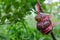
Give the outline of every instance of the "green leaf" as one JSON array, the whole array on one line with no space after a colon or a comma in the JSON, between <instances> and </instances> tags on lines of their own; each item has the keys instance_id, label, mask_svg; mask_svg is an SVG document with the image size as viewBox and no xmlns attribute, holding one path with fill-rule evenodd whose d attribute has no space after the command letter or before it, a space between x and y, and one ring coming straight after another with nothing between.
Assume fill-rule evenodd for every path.
<instances>
[{"instance_id":1,"label":"green leaf","mask_svg":"<svg viewBox=\"0 0 60 40\"><path fill-rule=\"evenodd\" d=\"M6 16L3 16L1 20L2 24L4 24L6 19Z\"/></svg>"}]
</instances>

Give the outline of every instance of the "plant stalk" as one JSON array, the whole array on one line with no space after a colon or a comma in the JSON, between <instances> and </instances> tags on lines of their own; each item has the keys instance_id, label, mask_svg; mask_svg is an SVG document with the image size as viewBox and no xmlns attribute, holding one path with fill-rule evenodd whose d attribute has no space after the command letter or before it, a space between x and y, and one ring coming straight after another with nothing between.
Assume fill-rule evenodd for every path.
<instances>
[{"instance_id":1,"label":"plant stalk","mask_svg":"<svg viewBox=\"0 0 60 40\"><path fill-rule=\"evenodd\" d=\"M56 39L54 35L52 31L51 33L51 37L52 35L53 40L57 40Z\"/></svg>"}]
</instances>

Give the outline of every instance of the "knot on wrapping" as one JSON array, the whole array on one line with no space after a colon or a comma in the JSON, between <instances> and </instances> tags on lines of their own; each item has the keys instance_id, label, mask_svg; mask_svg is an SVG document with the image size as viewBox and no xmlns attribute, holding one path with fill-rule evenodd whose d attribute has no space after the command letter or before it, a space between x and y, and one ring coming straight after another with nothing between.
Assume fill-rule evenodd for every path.
<instances>
[{"instance_id":1,"label":"knot on wrapping","mask_svg":"<svg viewBox=\"0 0 60 40\"><path fill-rule=\"evenodd\" d=\"M41 15L37 15L35 18L37 22L37 28L40 32L41 31L42 34L47 34L51 32L53 28L52 24L50 20L49 15L39 14Z\"/></svg>"}]
</instances>

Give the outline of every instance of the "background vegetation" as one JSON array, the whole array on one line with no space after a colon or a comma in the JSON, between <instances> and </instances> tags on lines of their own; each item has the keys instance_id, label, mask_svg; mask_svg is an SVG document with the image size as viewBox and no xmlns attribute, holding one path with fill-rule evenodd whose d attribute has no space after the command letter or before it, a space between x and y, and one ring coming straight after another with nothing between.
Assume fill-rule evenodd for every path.
<instances>
[{"instance_id":1,"label":"background vegetation","mask_svg":"<svg viewBox=\"0 0 60 40\"><path fill-rule=\"evenodd\" d=\"M0 0L0 40L52 40L50 33L49 35L42 35L36 28L36 22L34 18L36 14L35 6L36 2L36 0ZM59 9L60 5L60 2L57 2L49 4L45 4L44 1L45 0L40 0L40 2L42 5L42 7L45 13L48 13L54 15L53 19L54 18L52 21L56 21L58 24L58 25L54 27L53 31L55 35L57 40L59 40L60 38L60 26L59 28L60 24L60 7Z\"/></svg>"}]
</instances>

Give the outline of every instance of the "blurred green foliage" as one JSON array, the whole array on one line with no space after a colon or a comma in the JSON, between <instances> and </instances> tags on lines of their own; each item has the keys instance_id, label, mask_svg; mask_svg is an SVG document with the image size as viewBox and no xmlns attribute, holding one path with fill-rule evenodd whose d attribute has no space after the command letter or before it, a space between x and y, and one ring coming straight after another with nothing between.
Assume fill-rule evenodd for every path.
<instances>
[{"instance_id":1,"label":"blurred green foliage","mask_svg":"<svg viewBox=\"0 0 60 40\"><path fill-rule=\"evenodd\" d=\"M31 12L33 8L35 11L35 7L34 9L36 2L36 0L0 0L0 21L1 19L0 24L4 24L7 19L8 21L8 23L14 23L18 22L25 19L22 18L24 17L28 14L31 14L30 10ZM40 0L41 4L43 5L44 0Z\"/></svg>"},{"instance_id":2,"label":"blurred green foliage","mask_svg":"<svg viewBox=\"0 0 60 40\"><path fill-rule=\"evenodd\" d=\"M1 27L0 32L0 37L1 35L0 39L3 40L37 40L44 39L46 37L39 32L38 31L36 28L31 25L29 27L29 23L28 25L26 22L24 26L23 23L19 22L13 25L6 24L2 25L0 25L0 29Z\"/></svg>"}]
</instances>

